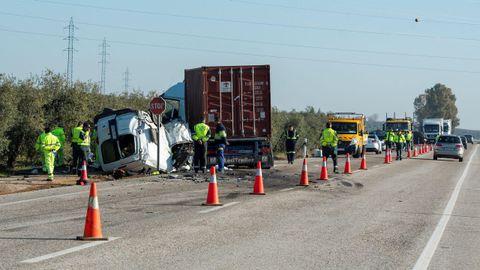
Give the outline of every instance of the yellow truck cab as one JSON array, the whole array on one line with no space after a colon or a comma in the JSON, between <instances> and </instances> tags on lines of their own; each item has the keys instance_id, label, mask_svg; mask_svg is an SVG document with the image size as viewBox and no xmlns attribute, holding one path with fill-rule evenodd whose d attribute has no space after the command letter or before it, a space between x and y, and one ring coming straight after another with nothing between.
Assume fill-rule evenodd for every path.
<instances>
[{"instance_id":1,"label":"yellow truck cab","mask_svg":"<svg viewBox=\"0 0 480 270\"><path fill-rule=\"evenodd\" d=\"M413 122L412 118L409 117L399 118L394 117L392 118L387 117L384 126L384 131L389 131L391 128L393 131L398 130L406 131L411 133L413 130Z\"/></svg>"},{"instance_id":2,"label":"yellow truck cab","mask_svg":"<svg viewBox=\"0 0 480 270\"><path fill-rule=\"evenodd\" d=\"M332 124L332 128L337 132L338 139L338 143L337 150L339 154L347 153L348 151L355 159L361 156L363 150L367 143L368 139L368 135L366 131L366 118L364 114L353 113L349 112L338 112L336 113L331 113L327 114L327 121Z\"/></svg>"}]
</instances>

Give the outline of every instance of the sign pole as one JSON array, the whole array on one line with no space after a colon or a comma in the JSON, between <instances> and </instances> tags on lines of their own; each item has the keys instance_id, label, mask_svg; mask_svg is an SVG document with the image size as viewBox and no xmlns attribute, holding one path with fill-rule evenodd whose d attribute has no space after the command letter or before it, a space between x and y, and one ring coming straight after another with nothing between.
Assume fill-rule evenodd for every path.
<instances>
[{"instance_id":1,"label":"sign pole","mask_svg":"<svg viewBox=\"0 0 480 270\"><path fill-rule=\"evenodd\" d=\"M158 114L157 117L158 117L157 120L158 125L157 130L157 144L158 142L157 149L157 171L160 171L160 146L161 148L160 139L160 130L161 124L162 114Z\"/></svg>"}]
</instances>

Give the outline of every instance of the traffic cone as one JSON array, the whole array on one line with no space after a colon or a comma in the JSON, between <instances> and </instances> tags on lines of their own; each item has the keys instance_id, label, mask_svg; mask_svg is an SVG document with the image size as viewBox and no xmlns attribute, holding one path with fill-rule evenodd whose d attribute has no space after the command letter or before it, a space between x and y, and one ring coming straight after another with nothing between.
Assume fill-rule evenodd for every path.
<instances>
[{"instance_id":1,"label":"traffic cone","mask_svg":"<svg viewBox=\"0 0 480 270\"><path fill-rule=\"evenodd\" d=\"M76 184L79 185L83 186L88 183L87 167L86 160L83 160L82 166L80 170L81 171L80 175L80 179L78 180L77 180Z\"/></svg>"},{"instance_id":2,"label":"traffic cone","mask_svg":"<svg viewBox=\"0 0 480 270\"><path fill-rule=\"evenodd\" d=\"M389 149L389 155L388 153L389 159L389 163L392 163L393 162L392 155L392 151L393 150Z\"/></svg>"},{"instance_id":3,"label":"traffic cone","mask_svg":"<svg viewBox=\"0 0 480 270\"><path fill-rule=\"evenodd\" d=\"M350 159L350 157L349 153L346 153L346 161L344 170L344 174L352 174Z\"/></svg>"},{"instance_id":4,"label":"traffic cone","mask_svg":"<svg viewBox=\"0 0 480 270\"><path fill-rule=\"evenodd\" d=\"M422 154L424 154L424 145L422 145L424 144L420 145L419 149L420 149L419 153Z\"/></svg>"},{"instance_id":5,"label":"traffic cone","mask_svg":"<svg viewBox=\"0 0 480 270\"><path fill-rule=\"evenodd\" d=\"M321 175L319 179L320 180L328 180L328 175L327 164L327 160L325 156L323 158L321 171Z\"/></svg>"},{"instance_id":6,"label":"traffic cone","mask_svg":"<svg viewBox=\"0 0 480 270\"><path fill-rule=\"evenodd\" d=\"M108 240L108 238L103 237L102 232L99 205L97 195L96 187L96 183L93 182L91 185L87 211L84 229L84 236L77 236L77 240L93 241L94 240Z\"/></svg>"},{"instance_id":7,"label":"traffic cone","mask_svg":"<svg viewBox=\"0 0 480 270\"><path fill-rule=\"evenodd\" d=\"M249 194L256 195L265 195L263 183L263 177L262 172L261 163L259 160L257 163L257 170L255 178L254 188L252 193Z\"/></svg>"},{"instance_id":8,"label":"traffic cone","mask_svg":"<svg viewBox=\"0 0 480 270\"><path fill-rule=\"evenodd\" d=\"M389 149L386 149L385 153L384 164L388 164L390 163L389 158Z\"/></svg>"},{"instance_id":9,"label":"traffic cone","mask_svg":"<svg viewBox=\"0 0 480 270\"><path fill-rule=\"evenodd\" d=\"M418 146L414 146L413 157L417 157L418 156L417 147Z\"/></svg>"},{"instance_id":10,"label":"traffic cone","mask_svg":"<svg viewBox=\"0 0 480 270\"><path fill-rule=\"evenodd\" d=\"M299 182L298 186L309 186L309 181L307 167L307 159L304 159L303 163L302 170L300 178L300 184Z\"/></svg>"},{"instance_id":11,"label":"traffic cone","mask_svg":"<svg viewBox=\"0 0 480 270\"><path fill-rule=\"evenodd\" d=\"M407 147L407 158L411 158L411 153L412 155L410 147L408 145Z\"/></svg>"},{"instance_id":12,"label":"traffic cone","mask_svg":"<svg viewBox=\"0 0 480 270\"><path fill-rule=\"evenodd\" d=\"M224 205L220 203L218 194L217 181L216 177L215 168L214 166L211 166L210 173L210 180L208 188L208 192L206 202L201 205L210 206L219 206Z\"/></svg>"},{"instance_id":13,"label":"traffic cone","mask_svg":"<svg viewBox=\"0 0 480 270\"><path fill-rule=\"evenodd\" d=\"M428 150L433 151L433 145L431 143L430 148L430 149Z\"/></svg>"},{"instance_id":14,"label":"traffic cone","mask_svg":"<svg viewBox=\"0 0 480 270\"><path fill-rule=\"evenodd\" d=\"M366 154L364 153L363 153L361 162L360 167L359 169L363 170L367 170Z\"/></svg>"}]
</instances>

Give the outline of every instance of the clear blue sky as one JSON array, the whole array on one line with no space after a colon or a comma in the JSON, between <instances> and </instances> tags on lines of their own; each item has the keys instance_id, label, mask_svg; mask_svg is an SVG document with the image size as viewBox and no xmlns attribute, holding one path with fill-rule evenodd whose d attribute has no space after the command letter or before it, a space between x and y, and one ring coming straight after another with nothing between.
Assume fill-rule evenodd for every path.
<instances>
[{"instance_id":1,"label":"clear blue sky","mask_svg":"<svg viewBox=\"0 0 480 270\"><path fill-rule=\"evenodd\" d=\"M0 20L0 72L23 78L50 69L62 73L66 72L66 41L61 38L68 34L64 28L72 16L77 27L74 61L74 79L100 81L100 43L104 37L109 41L106 92L122 91L124 87L123 75L127 67L130 71L130 86L144 91L155 90L160 92L183 79L183 69L209 65L271 64L271 72L273 104L281 109L302 109L310 105L325 111L354 111L372 115L377 113L382 119L386 112L400 114L413 112L413 101L415 97L438 82L446 84L456 94L462 128L480 129L479 112L480 95L476 87L480 86L480 1L476 0L404 0L400 1L374 0L334 0L326 1L304 0L205 0L141 1L85 0L81 1L49 0L18 0L14 1L1 1Z\"/></svg>"}]
</instances>

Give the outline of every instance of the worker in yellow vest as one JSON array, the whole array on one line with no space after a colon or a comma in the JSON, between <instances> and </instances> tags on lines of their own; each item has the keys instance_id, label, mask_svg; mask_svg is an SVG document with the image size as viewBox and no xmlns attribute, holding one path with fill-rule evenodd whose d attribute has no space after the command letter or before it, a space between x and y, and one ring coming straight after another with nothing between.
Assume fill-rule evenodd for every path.
<instances>
[{"instance_id":1,"label":"worker in yellow vest","mask_svg":"<svg viewBox=\"0 0 480 270\"><path fill-rule=\"evenodd\" d=\"M61 145L59 140L56 136L51 133L51 129L48 127L44 129L46 134L41 147L43 153L45 157L45 162L47 169L48 177L47 181L53 181L54 177L54 173L55 161L56 152L60 149Z\"/></svg>"},{"instance_id":2,"label":"worker in yellow vest","mask_svg":"<svg viewBox=\"0 0 480 270\"><path fill-rule=\"evenodd\" d=\"M57 151L57 155L55 159L55 166L59 166L60 167L64 165L64 147L66 138L64 130L62 127L57 127L53 129L51 133L56 136L59 140L61 145L60 149Z\"/></svg>"},{"instance_id":3,"label":"worker in yellow vest","mask_svg":"<svg viewBox=\"0 0 480 270\"><path fill-rule=\"evenodd\" d=\"M326 157L327 159L331 156L334 166L334 173L338 173L337 154L337 149L338 139L336 131L332 129L332 125L331 123L327 123L325 128L322 132L320 139L320 142L322 146L323 157Z\"/></svg>"},{"instance_id":4,"label":"worker in yellow vest","mask_svg":"<svg viewBox=\"0 0 480 270\"><path fill-rule=\"evenodd\" d=\"M204 174L206 170L206 161L207 157L208 141L211 135L210 127L206 123L205 118L202 121L194 126L194 134L192 137L194 141L194 169L196 174L200 169Z\"/></svg>"}]
</instances>

